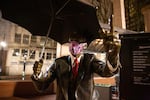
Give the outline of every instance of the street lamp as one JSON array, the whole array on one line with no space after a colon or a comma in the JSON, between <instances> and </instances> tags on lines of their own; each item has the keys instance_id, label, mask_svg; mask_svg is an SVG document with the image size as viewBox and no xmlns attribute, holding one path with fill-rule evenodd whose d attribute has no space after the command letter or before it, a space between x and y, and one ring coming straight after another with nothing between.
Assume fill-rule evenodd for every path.
<instances>
[{"instance_id":1,"label":"street lamp","mask_svg":"<svg viewBox=\"0 0 150 100\"><path fill-rule=\"evenodd\" d=\"M1 41L0 44L1 47L4 48L8 45L7 44L5 41Z\"/></svg>"}]
</instances>

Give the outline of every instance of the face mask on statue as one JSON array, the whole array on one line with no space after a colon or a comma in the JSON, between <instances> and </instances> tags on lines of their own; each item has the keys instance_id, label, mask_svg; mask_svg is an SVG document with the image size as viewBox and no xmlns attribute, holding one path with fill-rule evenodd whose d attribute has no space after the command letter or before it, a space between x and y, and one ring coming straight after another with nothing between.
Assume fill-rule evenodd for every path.
<instances>
[{"instance_id":1,"label":"face mask on statue","mask_svg":"<svg viewBox=\"0 0 150 100\"><path fill-rule=\"evenodd\" d=\"M82 52L83 48L83 45L75 41L71 41L69 46L69 50L72 55L74 56L78 55Z\"/></svg>"}]
</instances>

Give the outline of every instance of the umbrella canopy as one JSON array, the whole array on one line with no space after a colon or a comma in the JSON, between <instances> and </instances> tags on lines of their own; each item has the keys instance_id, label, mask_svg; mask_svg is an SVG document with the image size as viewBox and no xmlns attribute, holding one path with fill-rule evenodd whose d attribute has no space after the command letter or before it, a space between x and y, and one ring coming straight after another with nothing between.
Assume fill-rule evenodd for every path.
<instances>
[{"instance_id":1,"label":"umbrella canopy","mask_svg":"<svg viewBox=\"0 0 150 100\"><path fill-rule=\"evenodd\" d=\"M68 42L70 34L75 32L85 37L86 39L85 43L86 42L90 43L93 40L100 37L99 36L98 31L101 30L96 14L96 9L92 6L88 4L82 2L78 0L1 0L0 3L0 8L2 12L2 16L3 18L11 21L23 27L29 31L34 35L45 36L49 37L62 44Z\"/></svg>"}]
</instances>

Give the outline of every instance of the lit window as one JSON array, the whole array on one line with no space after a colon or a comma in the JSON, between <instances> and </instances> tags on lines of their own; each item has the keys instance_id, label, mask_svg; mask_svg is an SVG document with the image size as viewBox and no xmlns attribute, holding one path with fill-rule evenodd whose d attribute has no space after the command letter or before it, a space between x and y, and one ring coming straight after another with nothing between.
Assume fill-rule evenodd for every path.
<instances>
[{"instance_id":1,"label":"lit window","mask_svg":"<svg viewBox=\"0 0 150 100\"><path fill-rule=\"evenodd\" d=\"M20 52L20 50L18 49L14 49L13 52L12 56L13 55L14 56L18 56Z\"/></svg>"},{"instance_id":2,"label":"lit window","mask_svg":"<svg viewBox=\"0 0 150 100\"><path fill-rule=\"evenodd\" d=\"M22 56L28 55L28 50L26 49L22 49Z\"/></svg>"}]
</instances>

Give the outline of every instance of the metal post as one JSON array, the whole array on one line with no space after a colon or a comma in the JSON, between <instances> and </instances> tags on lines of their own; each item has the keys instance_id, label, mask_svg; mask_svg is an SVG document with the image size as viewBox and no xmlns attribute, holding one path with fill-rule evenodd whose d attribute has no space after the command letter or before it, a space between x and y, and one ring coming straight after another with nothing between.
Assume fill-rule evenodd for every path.
<instances>
[{"instance_id":1,"label":"metal post","mask_svg":"<svg viewBox=\"0 0 150 100\"><path fill-rule=\"evenodd\" d=\"M22 79L23 80L25 80L25 73L26 63L26 59L27 55L24 55L24 59L23 66Z\"/></svg>"}]
</instances>

